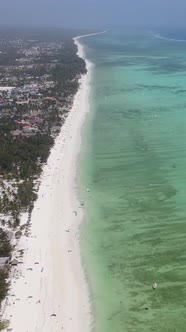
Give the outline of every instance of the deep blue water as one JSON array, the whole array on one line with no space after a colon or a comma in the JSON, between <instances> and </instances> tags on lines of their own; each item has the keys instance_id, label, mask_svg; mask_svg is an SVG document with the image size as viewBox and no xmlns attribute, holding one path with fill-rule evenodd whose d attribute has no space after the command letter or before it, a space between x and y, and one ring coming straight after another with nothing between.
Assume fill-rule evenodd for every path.
<instances>
[{"instance_id":1,"label":"deep blue water","mask_svg":"<svg viewBox=\"0 0 186 332\"><path fill-rule=\"evenodd\" d=\"M186 42L186 28L167 28L165 29L159 29L155 30L157 34L158 34L162 37L170 39L181 40L185 40Z\"/></svg>"}]
</instances>

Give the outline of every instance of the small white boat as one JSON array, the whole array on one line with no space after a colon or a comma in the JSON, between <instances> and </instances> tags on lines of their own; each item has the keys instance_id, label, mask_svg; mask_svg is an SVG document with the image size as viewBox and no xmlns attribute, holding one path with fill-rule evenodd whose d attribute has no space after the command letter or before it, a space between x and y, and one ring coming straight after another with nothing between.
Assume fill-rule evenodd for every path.
<instances>
[{"instance_id":1,"label":"small white boat","mask_svg":"<svg viewBox=\"0 0 186 332\"><path fill-rule=\"evenodd\" d=\"M152 286L153 289L156 289L158 287L157 283L153 283Z\"/></svg>"}]
</instances>

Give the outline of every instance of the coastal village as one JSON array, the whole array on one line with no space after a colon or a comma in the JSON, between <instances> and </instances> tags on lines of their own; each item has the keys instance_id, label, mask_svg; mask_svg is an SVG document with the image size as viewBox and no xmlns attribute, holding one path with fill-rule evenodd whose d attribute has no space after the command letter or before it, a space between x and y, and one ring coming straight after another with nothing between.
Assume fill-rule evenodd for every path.
<instances>
[{"instance_id":1,"label":"coastal village","mask_svg":"<svg viewBox=\"0 0 186 332\"><path fill-rule=\"evenodd\" d=\"M13 120L14 120L15 128L11 133L13 137L21 135L29 137L41 132L42 133L48 130L47 120L53 112L58 113L59 116L54 120L50 130L53 135L60 130L60 126L67 114L69 108L72 104L74 93L73 87L68 87L64 90L55 91L56 83L53 79L52 72L59 60L51 60L50 63L42 64L40 62L43 56L54 57L55 53L59 52L63 50L63 43L42 43L35 46L36 42L34 41L30 42L31 46L25 45L24 40L19 40L16 42L10 42L10 45L6 45L7 47L13 44L16 49L18 48L17 55L19 55L18 60L16 57L14 65L3 66L0 76L0 122L4 117L8 117ZM79 79L75 76L75 80Z\"/></svg>"},{"instance_id":2,"label":"coastal village","mask_svg":"<svg viewBox=\"0 0 186 332\"><path fill-rule=\"evenodd\" d=\"M54 82L50 82L44 81L37 84L34 79L33 83L28 84L18 88L10 87L6 87L0 88L0 109L1 107L0 120L5 116L7 116L14 121L16 128L15 130L11 131L12 136L15 137L21 135L28 137L35 135L37 133L45 133L48 129L47 120L50 116L51 113L56 109L59 113L59 118L55 121L50 129L53 135L60 130L60 126L62 122L65 118L68 112L69 106L72 104L73 96L69 96L68 100L62 98L51 97L49 91L49 94L47 90L54 87Z\"/></svg>"},{"instance_id":3,"label":"coastal village","mask_svg":"<svg viewBox=\"0 0 186 332\"><path fill-rule=\"evenodd\" d=\"M8 37L0 33L0 137L1 141L0 162L0 302L4 298L8 289L8 272L10 266L15 266L20 263L23 252L18 253L13 250L22 234L29 237L29 225L34 202L36 199L39 186L39 176L48 157L51 148L72 106L74 96L77 91L80 77L86 70L84 61L76 55L77 50L73 42L72 38L50 37L41 34L37 36L12 34ZM21 217L23 213L27 213L26 219L23 223ZM4 325L0 321L0 330Z\"/></svg>"}]
</instances>

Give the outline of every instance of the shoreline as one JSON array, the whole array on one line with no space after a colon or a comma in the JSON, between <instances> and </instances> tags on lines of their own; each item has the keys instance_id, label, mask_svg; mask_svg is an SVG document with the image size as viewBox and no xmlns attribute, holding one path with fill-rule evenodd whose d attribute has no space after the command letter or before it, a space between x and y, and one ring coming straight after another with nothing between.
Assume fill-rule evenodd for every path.
<instances>
[{"instance_id":1,"label":"shoreline","mask_svg":"<svg viewBox=\"0 0 186 332\"><path fill-rule=\"evenodd\" d=\"M76 164L81 145L81 131L84 120L89 109L90 78L92 64L85 59L82 45L77 41L85 35L74 38L74 42L78 47L78 55L85 60L88 74L81 76L79 89L74 98L73 106L52 149L46 165L40 178L41 182L31 219L30 237L22 236L15 251L24 250L24 257L18 260L22 263L11 269L11 286L5 301L6 303L2 319L11 322L5 331L34 332L44 331L53 332L62 330L69 331L87 331L91 329L92 320L88 287L81 262L79 239L79 227L83 216L83 212L78 201L76 190L76 183L77 169Z\"/></svg>"}]
</instances>

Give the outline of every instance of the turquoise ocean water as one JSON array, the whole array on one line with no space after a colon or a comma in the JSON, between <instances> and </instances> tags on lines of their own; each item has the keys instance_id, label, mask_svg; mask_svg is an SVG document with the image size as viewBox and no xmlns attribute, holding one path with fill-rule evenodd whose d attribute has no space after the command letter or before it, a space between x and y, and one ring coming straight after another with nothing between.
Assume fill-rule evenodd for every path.
<instances>
[{"instance_id":1,"label":"turquoise ocean water","mask_svg":"<svg viewBox=\"0 0 186 332\"><path fill-rule=\"evenodd\" d=\"M117 31L82 39L88 57L95 65L92 76L90 101L91 111L87 118L83 133L83 146L80 158L81 199L85 204L85 220L81 228L81 244L83 259L90 286L95 320L94 331L99 332L127 332L158 331L165 332L186 331L186 157L186 42L179 42L155 38L149 31ZM155 281L159 287L154 291L151 286Z\"/></svg>"}]
</instances>

